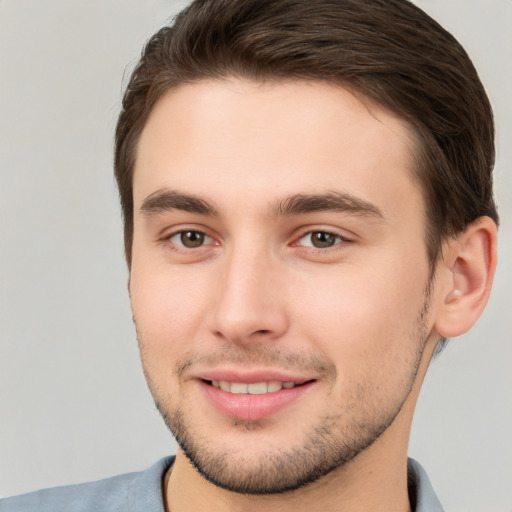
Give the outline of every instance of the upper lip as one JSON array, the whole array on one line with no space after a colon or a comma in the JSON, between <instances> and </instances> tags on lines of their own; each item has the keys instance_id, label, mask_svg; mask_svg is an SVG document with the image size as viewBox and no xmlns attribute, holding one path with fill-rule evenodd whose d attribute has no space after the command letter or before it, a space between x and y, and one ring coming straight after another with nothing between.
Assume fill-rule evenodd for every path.
<instances>
[{"instance_id":1,"label":"upper lip","mask_svg":"<svg viewBox=\"0 0 512 512\"><path fill-rule=\"evenodd\" d=\"M302 374L293 373L274 369L256 370L217 369L211 369L192 374L192 378L208 381L214 380L249 384L254 383L274 381L287 382L293 382L296 384L301 384L311 380L315 380L314 377Z\"/></svg>"}]
</instances>

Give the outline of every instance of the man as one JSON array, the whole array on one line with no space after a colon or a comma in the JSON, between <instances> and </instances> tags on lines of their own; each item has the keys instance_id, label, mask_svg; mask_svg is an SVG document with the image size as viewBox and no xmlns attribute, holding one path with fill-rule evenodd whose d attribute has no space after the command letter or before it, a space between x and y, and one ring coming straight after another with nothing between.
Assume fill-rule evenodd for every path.
<instances>
[{"instance_id":1,"label":"man","mask_svg":"<svg viewBox=\"0 0 512 512\"><path fill-rule=\"evenodd\" d=\"M407 446L415 403L430 360L446 339L469 330L486 305L496 264L496 211L492 197L493 131L491 108L473 67L458 42L407 0L363 1L197 1L151 39L127 87L116 133L115 167L125 222L125 246L130 275L130 295L145 374L157 405L180 445L176 458L162 460L146 472L2 501L0 510L377 510L442 510L421 465L407 458Z\"/></svg>"}]
</instances>

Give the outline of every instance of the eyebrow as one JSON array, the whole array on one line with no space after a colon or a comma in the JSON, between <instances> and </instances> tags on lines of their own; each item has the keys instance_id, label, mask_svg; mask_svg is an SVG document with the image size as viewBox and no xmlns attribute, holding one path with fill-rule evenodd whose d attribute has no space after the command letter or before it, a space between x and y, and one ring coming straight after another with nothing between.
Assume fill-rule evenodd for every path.
<instances>
[{"instance_id":1,"label":"eyebrow","mask_svg":"<svg viewBox=\"0 0 512 512\"><path fill-rule=\"evenodd\" d=\"M377 206L367 201L347 193L331 191L325 194L297 194L289 196L277 202L271 209L272 216L277 217L298 215L326 211L346 212L355 215L372 217L383 220L385 216ZM168 189L161 189L151 194L143 200L140 210L147 216L162 213L173 210L177 210L215 217L221 216L214 204L201 197Z\"/></svg>"},{"instance_id":2,"label":"eyebrow","mask_svg":"<svg viewBox=\"0 0 512 512\"><path fill-rule=\"evenodd\" d=\"M206 200L197 196L167 189L161 189L151 194L144 199L140 208L141 212L148 216L173 210L177 210L209 216L219 216L218 211L214 205Z\"/></svg>"},{"instance_id":3,"label":"eyebrow","mask_svg":"<svg viewBox=\"0 0 512 512\"><path fill-rule=\"evenodd\" d=\"M326 211L346 212L353 215L373 217L384 221L385 217L380 209L375 205L363 199L347 193L331 191L325 194L298 194L290 196L278 202L274 207L272 212L274 216L286 216L304 214Z\"/></svg>"}]
</instances>

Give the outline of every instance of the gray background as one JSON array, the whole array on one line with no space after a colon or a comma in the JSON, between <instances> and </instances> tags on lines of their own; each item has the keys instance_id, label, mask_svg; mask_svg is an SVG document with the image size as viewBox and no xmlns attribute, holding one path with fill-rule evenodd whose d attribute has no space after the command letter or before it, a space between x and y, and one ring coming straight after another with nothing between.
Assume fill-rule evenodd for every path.
<instances>
[{"instance_id":1,"label":"gray background","mask_svg":"<svg viewBox=\"0 0 512 512\"><path fill-rule=\"evenodd\" d=\"M0 495L4 496L37 488L104 477L116 473L141 469L174 450L175 446L153 406L141 372L126 293L127 274L123 263L120 214L111 169L112 132L119 106L124 69L133 65L145 40L185 2L157 0L0 0ZM471 333L452 341L445 353L432 365L415 418L410 453L424 464L446 508L453 512L512 512L512 348L511 344L512 234L512 0L423 0L417 2L456 35L467 48L481 74L495 109L498 134L498 160L496 168L496 190L502 218L499 270L489 308Z\"/></svg>"}]
</instances>

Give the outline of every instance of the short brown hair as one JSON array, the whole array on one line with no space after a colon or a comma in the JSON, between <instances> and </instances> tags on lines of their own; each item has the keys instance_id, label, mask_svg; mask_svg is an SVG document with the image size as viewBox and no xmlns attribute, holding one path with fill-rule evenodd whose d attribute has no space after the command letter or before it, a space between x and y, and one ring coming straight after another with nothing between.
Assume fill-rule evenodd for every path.
<instances>
[{"instance_id":1,"label":"short brown hair","mask_svg":"<svg viewBox=\"0 0 512 512\"><path fill-rule=\"evenodd\" d=\"M114 167L123 211L126 258L130 266L133 231L133 207L132 182L138 140L153 106L165 92L181 84L204 79L234 76L258 81L301 80L321 80L339 84L394 112L409 123L418 141L416 153L416 176L422 188L426 206L426 245L432 269L437 261L443 240L460 232L480 216L487 215L497 223L498 217L492 191L492 171L494 164L494 127L491 106L476 71L467 54L456 39L420 9L406 0L196 0L175 17L173 24L163 28L150 38L126 88L116 130Z\"/></svg>"}]
</instances>

